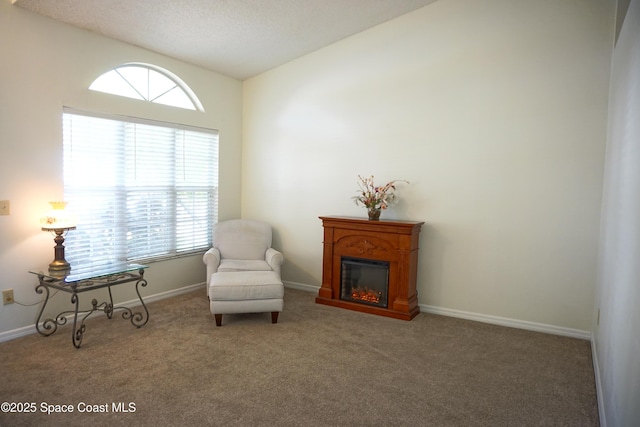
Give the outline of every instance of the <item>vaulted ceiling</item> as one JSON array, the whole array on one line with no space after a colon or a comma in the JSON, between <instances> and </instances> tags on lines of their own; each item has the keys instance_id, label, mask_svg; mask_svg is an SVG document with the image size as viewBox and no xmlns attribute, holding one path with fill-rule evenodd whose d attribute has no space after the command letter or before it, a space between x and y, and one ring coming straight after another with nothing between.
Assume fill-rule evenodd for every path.
<instances>
[{"instance_id":1,"label":"vaulted ceiling","mask_svg":"<svg viewBox=\"0 0 640 427\"><path fill-rule=\"evenodd\" d=\"M352 35L432 3L437 0L179 0L12 0L14 5L49 17L59 21L163 54L242 80L256 75Z\"/></svg>"}]
</instances>

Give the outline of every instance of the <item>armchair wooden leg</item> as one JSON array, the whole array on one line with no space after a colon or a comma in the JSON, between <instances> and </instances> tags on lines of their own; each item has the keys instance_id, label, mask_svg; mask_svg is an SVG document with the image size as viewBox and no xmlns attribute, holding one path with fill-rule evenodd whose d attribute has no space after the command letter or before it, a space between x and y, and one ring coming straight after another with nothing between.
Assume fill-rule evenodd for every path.
<instances>
[{"instance_id":1,"label":"armchair wooden leg","mask_svg":"<svg viewBox=\"0 0 640 427\"><path fill-rule=\"evenodd\" d=\"M279 312L271 312L271 314L272 324L276 324L278 319Z\"/></svg>"},{"instance_id":2,"label":"armchair wooden leg","mask_svg":"<svg viewBox=\"0 0 640 427\"><path fill-rule=\"evenodd\" d=\"M215 314L214 317L215 317L216 325L217 326L221 326L222 322L222 314Z\"/></svg>"}]
</instances>

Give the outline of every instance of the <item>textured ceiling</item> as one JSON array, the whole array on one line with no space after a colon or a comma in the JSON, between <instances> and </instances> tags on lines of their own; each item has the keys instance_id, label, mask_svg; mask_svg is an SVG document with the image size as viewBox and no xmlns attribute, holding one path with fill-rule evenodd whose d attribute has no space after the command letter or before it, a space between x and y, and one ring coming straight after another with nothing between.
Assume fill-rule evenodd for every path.
<instances>
[{"instance_id":1,"label":"textured ceiling","mask_svg":"<svg viewBox=\"0 0 640 427\"><path fill-rule=\"evenodd\" d=\"M12 0L16 6L53 18L60 21L163 54L242 80L256 75L354 34L434 2L433 0L132 0Z\"/></svg>"}]
</instances>

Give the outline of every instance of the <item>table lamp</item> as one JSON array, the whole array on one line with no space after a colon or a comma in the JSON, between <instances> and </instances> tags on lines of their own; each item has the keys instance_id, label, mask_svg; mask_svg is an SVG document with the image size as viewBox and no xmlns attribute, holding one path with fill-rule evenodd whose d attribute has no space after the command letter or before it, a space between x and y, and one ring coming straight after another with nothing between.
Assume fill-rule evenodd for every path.
<instances>
[{"instance_id":1,"label":"table lamp","mask_svg":"<svg viewBox=\"0 0 640 427\"><path fill-rule=\"evenodd\" d=\"M49 271L61 271L70 269L70 265L65 259L64 236L68 230L72 230L76 228L76 219L65 210L67 202L49 202L53 208L40 219L41 225L43 231L49 231L55 234L54 241L56 245L54 248L54 259L49 265Z\"/></svg>"}]
</instances>

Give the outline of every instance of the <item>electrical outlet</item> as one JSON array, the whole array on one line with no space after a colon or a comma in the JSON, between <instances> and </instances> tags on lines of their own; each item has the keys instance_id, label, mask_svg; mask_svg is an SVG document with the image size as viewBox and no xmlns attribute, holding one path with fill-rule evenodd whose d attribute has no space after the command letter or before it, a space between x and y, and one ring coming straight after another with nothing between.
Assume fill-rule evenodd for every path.
<instances>
[{"instance_id":1,"label":"electrical outlet","mask_svg":"<svg viewBox=\"0 0 640 427\"><path fill-rule=\"evenodd\" d=\"M14 303L14 298L13 289L9 289L2 291L3 300L3 304L5 305Z\"/></svg>"},{"instance_id":2,"label":"electrical outlet","mask_svg":"<svg viewBox=\"0 0 640 427\"><path fill-rule=\"evenodd\" d=\"M8 200L0 200L0 215L10 215L10 201Z\"/></svg>"}]
</instances>

